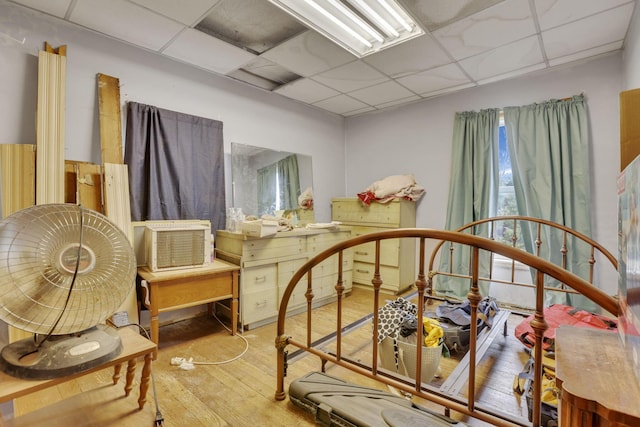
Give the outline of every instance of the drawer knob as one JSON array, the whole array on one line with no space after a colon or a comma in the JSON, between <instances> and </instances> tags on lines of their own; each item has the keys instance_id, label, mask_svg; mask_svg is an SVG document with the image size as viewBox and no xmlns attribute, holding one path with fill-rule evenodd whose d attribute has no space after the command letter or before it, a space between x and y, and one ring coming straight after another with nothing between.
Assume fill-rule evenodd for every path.
<instances>
[{"instance_id":1,"label":"drawer knob","mask_svg":"<svg viewBox=\"0 0 640 427\"><path fill-rule=\"evenodd\" d=\"M264 276L259 276L255 277L254 281L257 283L261 282L265 282L266 280L266 275L262 275Z\"/></svg>"},{"instance_id":2,"label":"drawer knob","mask_svg":"<svg viewBox=\"0 0 640 427\"><path fill-rule=\"evenodd\" d=\"M368 252L358 251L354 252L358 255L368 255Z\"/></svg>"}]
</instances>

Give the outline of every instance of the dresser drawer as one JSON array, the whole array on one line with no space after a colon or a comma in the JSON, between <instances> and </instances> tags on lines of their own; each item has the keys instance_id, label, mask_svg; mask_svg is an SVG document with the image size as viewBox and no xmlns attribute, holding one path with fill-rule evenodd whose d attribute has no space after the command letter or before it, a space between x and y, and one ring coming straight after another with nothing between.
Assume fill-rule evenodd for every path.
<instances>
[{"instance_id":1,"label":"dresser drawer","mask_svg":"<svg viewBox=\"0 0 640 427\"><path fill-rule=\"evenodd\" d=\"M344 231L327 233L319 234L308 236L307 240L308 250L313 253L318 253L338 243L348 239L351 237L351 230L346 230Z\"/></svg>"},{"instance_id":2,"label":"dresser drawer","mask_svg":"<svg viewBox=\"0 0 640 427\"><path fill-rule=\"evenodd\" d=\"M366 263L355 261L353 271L353 281L357 283L371 285L375 270L374 264ZM380 266L380 275L383 282L383 287L393 288L397 289L400 281L400 271L397 267Z\"/></svg>"},{"instance_id":3,"label":"dresser drawer","mask_svg":"<svg viewBox=\"0 0 640 427\"><path fill-rule=\"evenodd\" d=\"M314 267L313 272L313 278L321 277L333 274L337 274L338 270L338 262L339 258L336 256L332 256ZM350 256L343 256L342 265L343 275L344 272L352 270L353 266L353 258Z\"/></svg>"},{"instance_id":4,"label":"dresser drawer","mask_svg":"<svg viewBox=\"0 0 640 427\"><path fill-rule=\"evenodd\" d=\"M277 270L276 265L271 264L271 265L243 269L241 273L241 290L243 294L246 292L254 292L263 290L268 288L275 289L277 285Z\"/></svg>"},{"instance_id":5,"label":"dresser drawer","mask_svg":"<svg viewBox=\"0 0 640 427\"><path fill-rule=\"evenodd\" d=\"M250 239L244 241L243 255L242 256L243 262L281 258L303 254L307 252L306 243L306 236L293 236L293 237Z\"/></svg>"},{"instance_id":6,"label":"dresser drawer","mask_svg":"<svg viewBox=\"0 0 640 427\"><path fill-rule=\"evenodd\" d=\"M289 282L294 274L307 260L306 258L301 258L292 260L277 262L277 272L278 281L277 279L278 286L286 286ZM306 281L306 275L300 280L302 281Z\"/></svg>"},{"instance_id":7,"label":"dresser drawer","mask_svg":"<svg viewBox=\"0 0 640 427\"><path fill-rule=\"evenodd\" d=\"M332 202L332 220L341 222L347 224L377 224L394 228L400 226L401 218L400 200L395 200L385 204L379 203L373 203L369 206L363 205L359 199L334 199Z\"/></svg>"},{"instance_id":8,"label":"dresser drawer","mask_svg":"<svg viewBox=\"0 0 640 427\"><path fill-rule=\"evenodd\" d=\"M275 286L270 289L260 290L262 291L244 293L241 298L242 312L242 321L244 325L246 325L276 316L278 302L277 289Z\"/></svg>"},{"instance_id":9,"label":"dresser drawer","mask_svg":"<svg viewBox=\"0 0 640 427\"><path fill-rule=\"evenodd\" d=\"M385 239L380 242L380 263L383 265L393 266L397 267L399 265L400 249L400 239ZM375 242L371 242L353 247L354 260L373 263L375 262ZM353 226L353 235L358 236L384 230L383 228Z\"/></svg>"}]
</instances>

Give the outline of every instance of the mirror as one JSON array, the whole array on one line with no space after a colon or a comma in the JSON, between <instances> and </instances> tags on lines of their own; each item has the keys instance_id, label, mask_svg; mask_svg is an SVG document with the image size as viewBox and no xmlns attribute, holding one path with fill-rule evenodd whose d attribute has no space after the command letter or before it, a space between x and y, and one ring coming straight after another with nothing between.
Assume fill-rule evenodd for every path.
<instances>
[{"instance_id":1,"label":"mirror","mask_svg":"<svg viewBox=\"0 0 640 427\"><path fill-rule=\"evenodd\" d=\"M245 215L254 215L259 218L263 215L277 215L280 211L284 211L285 215L295 213L300 225L313 222L313 209L300 209L298 197L307 190L312 188L312 160L310 156L236 143L231 143L232 202L234 207L241 208Z\"/></svg>"}]
</instances>

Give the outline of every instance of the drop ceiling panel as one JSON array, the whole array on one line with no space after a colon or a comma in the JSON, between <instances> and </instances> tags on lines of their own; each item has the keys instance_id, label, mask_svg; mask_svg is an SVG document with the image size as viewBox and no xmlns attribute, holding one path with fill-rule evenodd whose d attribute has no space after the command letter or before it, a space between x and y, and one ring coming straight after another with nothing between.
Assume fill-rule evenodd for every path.
<instances>
[{"instance_id":1,"label":"drop ceiling panel","mask_svg":"<svg viewBox=\"0 0 640 427\"><path fill-rule=\"evenodd\" d=\"M317 32L308 30L302 33L265 52L262 56L272 61L279 63L300 75L307 77L317 74L338 66L354 61L356 57Z\"/></svg>"},{"instance_id":2,"label":"drop ceiling panel","mask_svg":"<svg viewBox=\"0 0 640 427\"><path fill-rule=\"evenodd\" d=\"M394 81L390 80L381 84L372 86L348 93L350 96L370 105L375 106L399 100L399 99L408 98L415 95L415 94Z\"/></svg>"},{"instance_id":3,"label":"drop ceiling panel","mask_svg":"<svg viewBox=\"0 0 640 427\"><path fill-rule=\"evenodd\" d=\"M556 58L610 43L623 40L625 36L627 27L633 12L633 4L627 4L597 15L592 16L542 33L546 53L549 58ZM593 30L598 27L598 31Z\"/></svg>"},{"instance_id":4,"label":"drop ceiling panel","mask_svg":"<svg viewBox=\"0 0 640 427\"><path fill-rule=\"evenodd\" d=\"M374 54L368 56L362 59L378 70L394 78L396 78L449 63L452 61L445 51L442 50L437 42L430 35L423 35L397 46L392 49L386 49Z\"/></svg>"},{"instance_id":5,"label":"drop ceiling panel","mask_svg":"<svg viewBox=\"0 0 640 427\"><path fill-rule=\"evenodd\" d=\"M185 28L181 24L128 1L122 0L112 0L108 2L100 0L82 0L75 3L69 19L70 21L108 35L148 49L158 51L173 38Z\"/></svg>"},{"instance_id":6,"label":"drop ceiling panel","mask_svg":"<svg viewBox=\"0 0 640 427\"><path fill-rule=\"evenodd\" d=\"M416 93L423 95L432 93L447 88L459 86L465 84L470 83L469 79L456 64L450 64L439 67L397 79L399 83Z\"/></svg>"},{"instance_id":7,"label":"drop ceiling panel","mask_svg":"<svg viewBox=\"0 0 640 427\"><path fill-rule=\"evenodd\" d=\"M243 70L271 81L277 84L276 87L298 79L300 76L292 72L273 62L261 57L257 57L243 67Z\"/></svg>"},{"instance_id":8,"label":"drop ceiling panel","mask_svg":"<svg viewBox=\"0 0 640 427\"><path fill-rule=\"evenodd\" d=\"M209 34L214 35L232 44L246 48L257 54L261 53L306 30L305 26L277 7L265 0L221 0L208 15L199 23L196 28Z\"/></svg>"},{"instance_id":9,"label":"drop ceiling panel","mask_svg":"<svg viewBox=\"0 0 640 427\"><path fill-rule=\"evenodd\" d=\"M256 55L196 30L192 29L186 29L162 52L166 55L204 69L222 74L226 74L239 68L246 64L256 57Z\"/></svg>"},{"instance_id":10,"label":"drop ceiling panel","mask_svg":"<svg viewBox=\"0 0 640 427\"><path fill-rule=\"evenodd\" d=\"M179 1L171 0L130 0L133 2L158 13L184 24L188 26L192 26L199 22L212 7L221 0L183 0Z\"/></svg>"},{"instance_id":11,"label":"drop ceiling panel","mask_svg":"<svg viewBox=\"0 0 640 427\"><path fill-rule=\"evenodd\" d=\"M411 11L413 15L423 26L426 30L433 31L454 21L464 18L487 8L504 0L430 0L426 1L422 0L400 0L407 10Z\"/></svg>"},{"instance_id":12,"label":"drop ceiling panel","mask_svg":"<svg viewBox=\"0 0 640 427\"><path fill-rule=\"evenodd\" d=\"M610 9L629 2L629 0L592 0L588 1L582 0L536 0L535 5L541 30L545 30L575 21L576 20ZM601 22L601 24L607 25L609 23Z\"/></svg>"},{"instance_id":13,"label":"drop ceiling panel","mask_svg":"<svg viewBox=\"0 0 640 427\"><path fill-rule=\"evenodd\" d=\"M526 39L518 41L482 54L460 61L462 67L474 80L481 80L500 75L536 64L544 63L537 36L533 36Z\"/></svg>"},{"instance_id":14,"label":"drop ceiling panel","mask_svg":"<svg viewBox=\"0 0 640 427\"><path fill-rule=\"evenodd\" d=\"M623 41L620 41L600 46L595 48L582 51L565 56L549 60L550 66L554 66L559 65L592 57L608 53L622 49L623 45Z\"/></svg>"},{"instance_id":15,"label":"drop ceiling panel","mask_svg":"<svg viewBox=\"0 0 640 427\"><path fill-rule=\"evenodd\" d=\"M70 5L72 0L49 0L45 2L41 0L16 0L15 2L26 6L52 15L60 18L64 18Z\"/></svg>"},{"instance_id":16,"label":"drop ceiling panel","mask_svg":"<svg viewBox=\"0 0 640 427\"><path fill-rule=\"evenodd\" d=\"M312 104L316 102L336 96L341 93L310 79L302 78L291 83L280 87L275 90L275 92L290 98L298 100L303 102Z\"/></svg>"},{"instance_id":17,"label":"drop ceiling panel","mask_svg":"<svg viewBox=\"0 0 640 427\"><path fill-rule=\"evenodd\" d=\"M347 113L353 111L366 109L365 110L373 109L373 108L362 102L350 97L346 95L338 95L338 96L321 101L313 104L313 105L332 112L339 114Z\"/></svg>"},{"instance_id":18,"label":"drop ceiling panel","mask_svg":"<svg viewBox=\"0 0 640 427\"><path fill-rule=\"evenodd\" d=\"M327 86L342 92L349 92L384 82L390 79L362 61L354 61L354 62L341 66L325 72L313 77L313 79Z\"/></svg>"},{"instance_id":19,"label":"drop ceiling panel","mask_svg":"<svg viewBox=\"0 0 640 427\"><path fill-rule=\"evenodd\" d=\"M528 0L507 0L498 7L493 7L439 29L433 33L447 51L456 59L463 59L492 49L537 33Z\"/></svg>"}]
</instances>

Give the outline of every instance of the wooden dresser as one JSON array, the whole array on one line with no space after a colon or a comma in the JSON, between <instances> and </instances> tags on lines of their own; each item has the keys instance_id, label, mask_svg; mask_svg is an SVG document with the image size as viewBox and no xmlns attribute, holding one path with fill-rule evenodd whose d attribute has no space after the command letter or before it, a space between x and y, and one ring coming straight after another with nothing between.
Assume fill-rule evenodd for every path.
<instances>
[{"instance_id":1,"label":"wooden dresser","mask_svg":"<svg viewBox=\"0 0 640 427\"><path fill-rule=\"evenodd\" d=\"M276 320L281 298L292 276L310 257L331 246L350 237L352 233L347 227L336 230L318 229L309 230L301 228L261 238L247 237L241 234L220 230L216 231L216 253L219 258L240 265L240 320L243 327L248 329L266 324ZM337 257L333 256L313 269L314 305L319 305L334 300L336 293L335 288L338 270ZM291 312L301 311L306 305L306 281L304 277L293 293L288 305ZM351 281L353 258L351 251L345 251L343 258L343 282L347 292L351 290Z\"/></svg>"},{"instance_id":2,"label":"wooden dresser","mask_svg":"<svg viewBox=\"0 0 640 427\"><path fill-rule=\"evenodd\" d=\"M607 331L563 325L556 330L556 375L557 385L561 390L559 420L562 427L640 427L640 382L633 372L630 360L626 355L620 337L616 331Z\"/></svg>"},{"instance_id":3,"label":"wooden dresser","mask_svg":"<svg viewBox=\"0 0 640 427\"><path fill-rule=\"evenodd\" d=\"M358 198L333 198L332 203L332 220L352 227L353 237L365 234L395 228L408 228L416 226L416 213L415 202L398 199L384 204L373 202L368 206L364 205ZM416 279L415 258L415 242L410 239L394 239L381 242L381 275L383 280L382 291L396 294L413 285ZM358 284L371 286L371 281L374 273L375 247L374 242L354 248L353 282Z\"/></svg>"}]
</instances>

